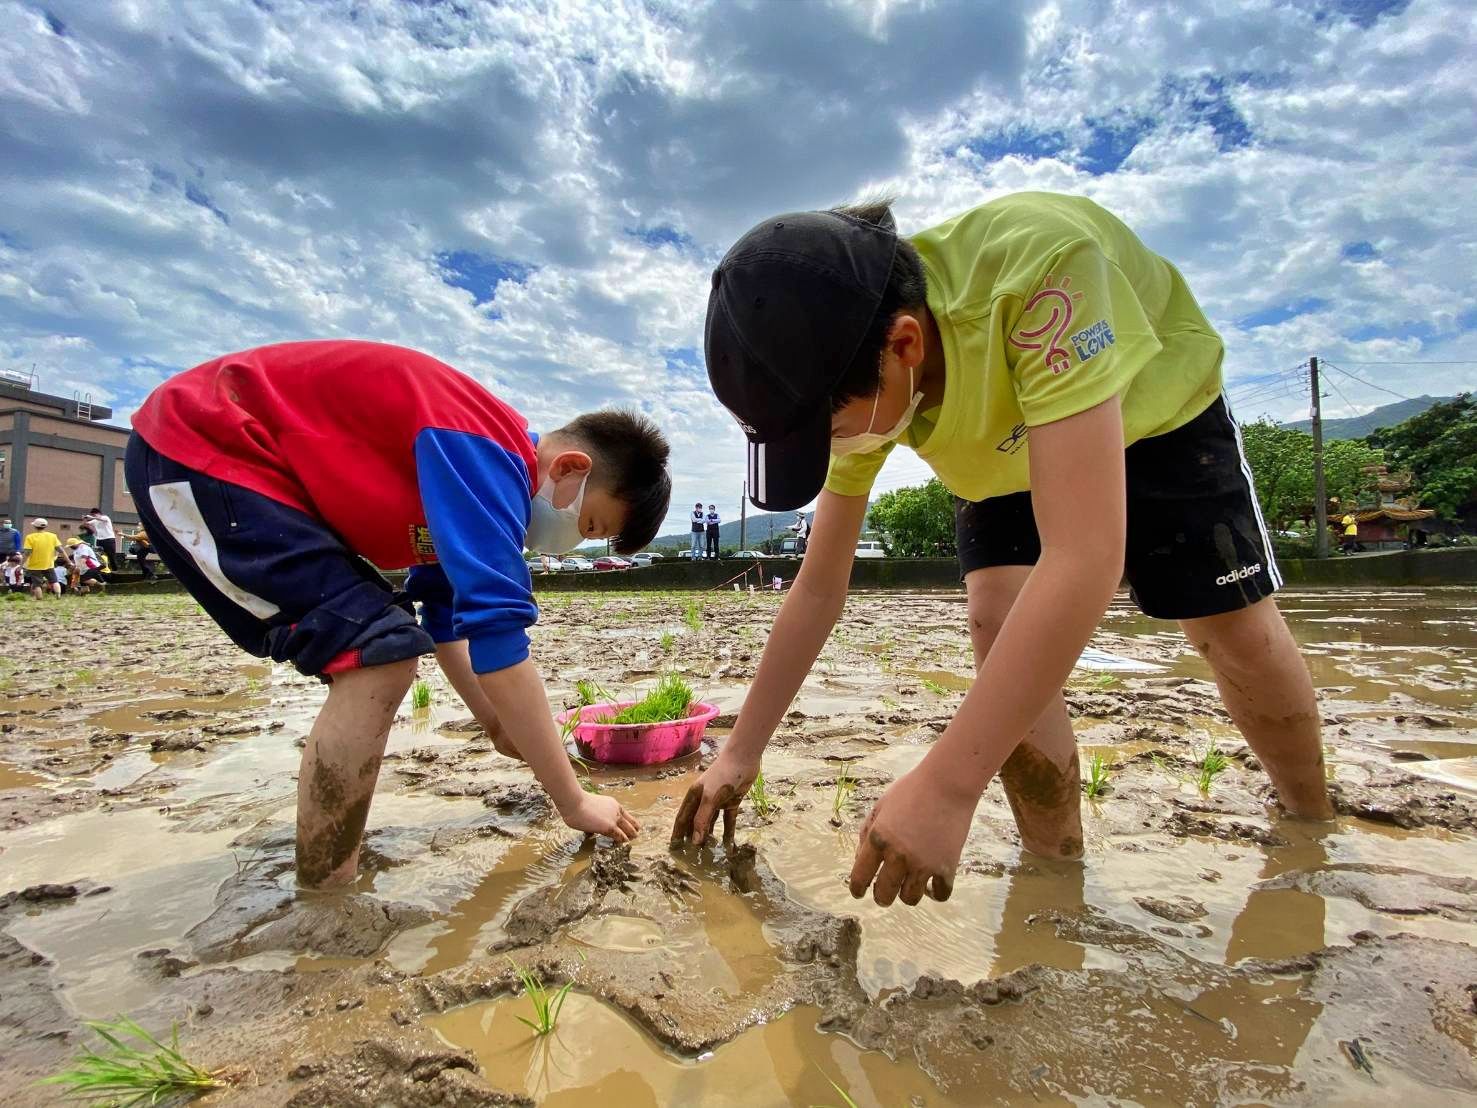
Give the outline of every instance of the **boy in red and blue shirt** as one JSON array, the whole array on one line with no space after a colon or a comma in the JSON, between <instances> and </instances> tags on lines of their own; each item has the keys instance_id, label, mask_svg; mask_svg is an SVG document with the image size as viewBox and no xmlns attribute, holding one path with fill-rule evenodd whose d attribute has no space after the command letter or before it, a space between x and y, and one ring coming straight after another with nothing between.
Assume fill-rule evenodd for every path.
<instances>
[{"instance_id":1,"label":"boy in red and blue shirt","mask_svg":"<svg viewBox=\"0 0 1477 1108\"><path fill-rule=\"evenodd\" d=\"M135 415L125 463L128 486L158 556L239 647L330 680L330 692L307 740L298 786L297 877L307 887L352 881L384 745L397 708L415 677L418 656L432 653L500 750L527 761L570 827L625 841L639 828L616 800L582 791L554 727L541 680L530 659L527 628L537 620L524 548L562 553L588 538L612 538L618 553L634 552L650 542L666 513L670 490L667 442L646 418L617 410L587 414L539 438L520 415L476 382L426 354L360 340L284 343L227 355L177 375L154 391ZM404 594L394 592L378 571L412 567Z\"/></svg>"}]
</instances>

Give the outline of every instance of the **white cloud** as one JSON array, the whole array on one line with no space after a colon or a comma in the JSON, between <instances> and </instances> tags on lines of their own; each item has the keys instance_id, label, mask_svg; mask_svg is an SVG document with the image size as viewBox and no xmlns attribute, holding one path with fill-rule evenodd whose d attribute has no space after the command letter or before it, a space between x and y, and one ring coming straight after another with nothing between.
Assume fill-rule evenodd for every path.
<instances>
[{"instance_id":1,"label":"white cloud","mask_svg":"<svg viewBox=\"0 0 1477 1108\"><path fill-rule=\"evenodd\" d=\"M1035 188L1085 193L1117 212L1181 269L1226 336L1232 381L1291 367L1313 352L1350 363L1470 357L1477 307L1469 281L1477 251L1470 215L1477 138L1476 17L1463 0L1351 5L1335 0L1258 0L1228 9L1210 0L1060 0L1051 3L889 2L636 2L470 5L302 0L204 5L178 0L0 0L0 348L0 364L36 368L55 391L89 388L125 416L163 375L231 349L288 338L355 334L419 347L479 376L545 428L588 406L635 403L667 427L674 444L676 514L697 498L735 506L743 470L741 434L708 392L700 354L708 272L738 232L771 212L825 204L883 186L897 193L903 227L913 230L1006 191ZM1477 383L1472 365L1360 367L1360 374L1397 393L1448 392ZM438 255L459 250L529 268L499 284L491 304L445 282ZM1289 417L1302 406L1291 385L1252 394ZM884 471L883 488L923 477L921 463L900 457ZM1341 378L1354 404L1372 405L1393 397ZM1252 326L1290 304L1301 314ZM990 142L1028 143L1012 155Z\"/></svg>"}]
</instances>

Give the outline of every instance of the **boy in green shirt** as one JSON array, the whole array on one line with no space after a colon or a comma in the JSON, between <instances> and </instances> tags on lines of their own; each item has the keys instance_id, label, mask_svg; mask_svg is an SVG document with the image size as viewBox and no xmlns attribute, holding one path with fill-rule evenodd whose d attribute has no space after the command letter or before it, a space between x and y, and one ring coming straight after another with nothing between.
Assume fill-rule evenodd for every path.
<instances>
[{"instance_id":1,"label":"boy in green shirt","mask_svg":"<svg viewBox=\"0 0 1477 1108\"><path fill-rule=\"evenodd\" d=\"M791 511L819 495L807 557L779 615L733 735L684 800L673 835L701 843L722 811L728 836L767 742L840 615L872 482L896 442L911 447L956 495L956 533L979 675L953 720L918 766L893 783L865 821L850 884L856 897L871 887L878 904L947 898L979 796L998 772L1026 848L1049 857L1082 854L1078 757L1061 689L1126 573L1137 605L1150 616L1176 620L1213 669L1224 705L1270 776L1288 813L1330 819L1317 707L1309 674L1271 595L1281 583L1235 425L1221 396L1222 344L1177 270L1107 212L1084 198L1023 192L982 205L908 240L897 237L888 204L780 216L756 226L732 248L713 276L705 339L712 387L749 437L749 488L757 506Z\"/></svg>"}]
</instances>

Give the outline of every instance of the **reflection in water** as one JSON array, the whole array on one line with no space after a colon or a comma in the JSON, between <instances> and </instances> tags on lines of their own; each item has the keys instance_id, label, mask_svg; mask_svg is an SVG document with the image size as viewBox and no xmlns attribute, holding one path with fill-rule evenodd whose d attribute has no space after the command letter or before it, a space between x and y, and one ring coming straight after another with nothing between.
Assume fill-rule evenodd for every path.
<instances>
[{"instance_id":1,"label":"reflection in water","mask_svg":"<svg viewBox=\"0 0 1477 1108\"><path fill-rule=\"evenodd\" d=\"M1087 953L1081 944L1058 936L1050 921L1038 918L1043 911L1056 910L1068 915L1081 912L1085 905L1085 866L1080 862L1060 862L1037 858L1022 863L1009 877L995 943L995 954L990 976L999 977L1024 966L1039 963L1070 970L1083 969Z\"/></svg>"},{"instance_id":2,"label":"reflection in water","mask_svg":"<svg viewBox=\"0 0 1477 1108\"><path fill-rule=\"evenodd\" d=\"M1191 1007L1213 1019L1225 1019L1235 1030L1236 1055L1261 1064L1291 1067L1323 1010L1322 1004L1299 995L1306 976L1295 974L1250 982L1243 980L1199 993ZM1278 961L1320 949L1325 943L1325 902L1320 896L1297 889L1252 889L1232 925L1224 962L1230 966L1246 960ZM1264 880L1295 871L1320 869L1329 862L1323 839L1333 829L1285 821L1280 830L1293 841L1291 846L1267 849L1259 878Z\"/></svg>"}]
</instances>

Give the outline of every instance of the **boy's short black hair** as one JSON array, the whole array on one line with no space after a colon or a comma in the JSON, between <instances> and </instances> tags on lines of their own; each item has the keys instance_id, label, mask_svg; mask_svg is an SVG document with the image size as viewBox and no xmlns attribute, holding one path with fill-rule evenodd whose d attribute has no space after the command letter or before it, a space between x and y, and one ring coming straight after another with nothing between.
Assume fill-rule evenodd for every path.
<instances>
[{"instance_id":1,"label":"boy's short black hair","mask_svg":"<svg viewBox=\"0 0 1477 1108\"><path fill-rule=\"evenodd\" d=\"M833 390L831 397L832 412L836 411L854 399L873 396L879 390L883 349L894 320L899 312L921 309L926 305L927 283L922 261L915 247L905 238L899 236L889 279L872 324L857 350L850 365ZM891 209L893 197L882 197L830 210L872 225L895 231L896 224Z\"/></svg>"},{"instance_id":2,"label":"boy's short black hair","mask_svg":"<svg viewBox=\"0 0 1477 1108\"><path fill-rule=\"evenodd\" d=\"M580 415L554 433L577 443L596 461L596 481L628 508L620 533L612 538L612 546L617 554L625 555L641 550L655 537L667 513L671 492L671 479L668 467L670 445L653 421L631 410L609 409Z\"/></svg>"}]
</instances>

